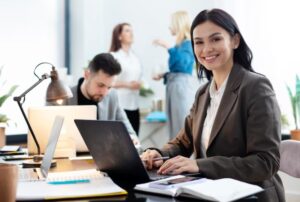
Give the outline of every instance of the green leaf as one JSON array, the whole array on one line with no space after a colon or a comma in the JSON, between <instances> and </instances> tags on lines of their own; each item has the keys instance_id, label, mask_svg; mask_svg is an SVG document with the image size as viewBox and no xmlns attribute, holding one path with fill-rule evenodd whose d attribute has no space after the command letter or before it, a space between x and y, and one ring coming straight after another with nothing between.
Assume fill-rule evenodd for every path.
<instances>
[{"instance_id":1,"label":"green leaf","mask_svg":"<svg viewBox=\"0 0 300 202\"><path fill-rule=\"evenodd\" d=\"M298 128L297 119L297 114L296 101L296 97L294 96L293 95L290 87L288 85L287 87L288 93L290 100L292 108L293 113L294 121L296 128Z\"/></svg>"},{"instance_id":2,"label":"green leaf","mask_svg":"<svg viewBox=\"0 0 300 202\"><path fill-rule=\"evenodd\" d=\"M149 88L147 88L147 89L142 87L139 92L139 95L143 97L146 97L154 94L153 90Z\"/></svg>"},{"instance_id":3,"label":"green leaf","mask_svg":"<svg viewBox=\"0 0 300 202\"><path fill-rule=\"evenodd\" d=\"M18 86L16 85L15 85L11 87L8 93L1 96L0 97L0 108L2 106L7 99L8 98L11 96Z\"/></svg>"},{"instance_id":4,"label":"green leaf","mask_svg":"<svg viewBox=\"0 0 300 202\"><path fill-rule=\"evenodd\" d=\"M293 94L290 87L288 85L287 88L289 97L291 102L293 114L295 125L297 130L298 128L300 117L300 80L298 75L296 75L295 93L293 96Z\"/></svg>"},{"instance_id":5,"label":"green leaf","mask_svg":"<svg viewBox=\"0 0 300 202\"><path fill-rule=\"evenodd\" d=\"M296 122L297 121L296 129L297 128L298 130L298 122L300 118L300 80L297 74L296 77L296 85L295 100L295 106L296 110L295 108L297 118Z\"/></svg>"},{"instance_id":6,"label":"green leaf","mask_svg":"<svg viewBox=\"0 0 300 202\"><path fill-rule=\"evenodd\" d=\"M0 107L4 104L7 99L12 95L18 86L16 85L14 85L11 87L10 88L6 94L0 95ZM2 122L3 124L3 122L7 124L7 123L9 120L9 118L4 114L0 114L0 122ZM4 67L4 66L3 64L0 68L0 77L1 79L3 69ZM6 81L0 83L1 86L5 85Z\"/></svg>"},{"instance_id":7,"label":"green leaf","mask_svg":"<svg viewBox=\"0 0 300 202\"><path fill-rule=\"evenodd\" d=\"M5 123L9 120L7 116L3 114L0 114L0 123Z\"/></svg>"}]
</instances>

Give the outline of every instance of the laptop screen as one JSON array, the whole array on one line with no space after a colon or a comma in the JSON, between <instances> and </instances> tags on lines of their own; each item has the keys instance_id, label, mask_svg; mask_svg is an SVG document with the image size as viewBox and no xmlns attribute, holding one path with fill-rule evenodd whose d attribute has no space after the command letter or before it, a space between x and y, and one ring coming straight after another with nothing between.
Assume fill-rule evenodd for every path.
<instances>
[{"instance_id":1,"label":"laptop screen","mask_svg":"<svg viewBox=\"0 0 300 202\"><path fill-rule=\"evenodd\" d=\"M61 132L60 136L54 156L59 157L63 155L63 150L68 142L66 141L71 139L75 142L76 150L84 152L88 150L74 122L74 119L86 119L95 120L96 118L97 110L96 106L91 105L87 106L82 105L80 106L51 106L33 107L29 107L28 112L28 117L29 121L38 140L41 148L41 152L44 153L51 130L51 127L54 121L55 116L59 115L64 117L64 121ZM37 152L32 136L29 133L28 138L28 152L31 154L36 154Z\"/></svg>"},{"instance_id":2,"label":"laptop screen","mask_svg":"<svg viewBox=\"0 0 300 202\"><path fill-rule=\"evenodd\" d=\"M125 126L123 122L119 121L89 120L75 120L76 125L81 133L84 140L89 149L92 156L97 166L100 170L109 174L112 179L122 179L126 180L129 179L133 183L139 183L146 182L150 180L136 149Z\"/></svg>"},{"instance_id":3,"label":"laptop screen","mask_svg":"<svg viewBox=\"0 0 300 202\"><path fill-rule=\"evenodd\" d=\"M51 164L54 154L56 146L60 133L64 120L65 119L61 116L56 116L53 124L51 132L45 152L41 166L41 171L44 178L46 178L49 170L51 166Z\"/></svg>"}]
</instances>

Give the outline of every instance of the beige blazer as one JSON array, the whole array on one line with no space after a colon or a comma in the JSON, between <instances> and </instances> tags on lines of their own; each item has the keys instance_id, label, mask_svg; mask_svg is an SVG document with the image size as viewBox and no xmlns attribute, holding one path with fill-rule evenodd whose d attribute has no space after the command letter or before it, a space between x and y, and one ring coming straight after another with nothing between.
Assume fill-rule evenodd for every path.
<instances>
[{"instance_id":1,"label":"beige blazer","mask_svg":"<svg viewBox=\"0 0 300 202\"><path fill-rule=\"evenodd\" d=\"M176 155L190 156L195 151L196 159L200 171L209 178L215 179L227 177L258 185L265 189L264 193L259 194L259 201L285 201L284 196L284 189L280 178L277 173L280 163L279 145L281 140L280 112L272 86L268 79L262 75L248 71L236 64L233 68L229 76L227 85L220 104L211 133L208 149L205 156L201 150L201 137L203 125L210 100L209 91L209 83L200 88L196 94L195 101L188 116L185 121L185 127L181 129L177 136L161 149L163 155L177 156Z\"/></svg>"}]
</instances>

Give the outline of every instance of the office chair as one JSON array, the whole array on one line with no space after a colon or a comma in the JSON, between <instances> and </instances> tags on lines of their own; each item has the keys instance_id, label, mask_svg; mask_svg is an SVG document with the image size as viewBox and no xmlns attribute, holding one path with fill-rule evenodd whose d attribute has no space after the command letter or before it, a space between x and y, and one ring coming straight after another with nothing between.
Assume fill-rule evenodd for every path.
<instances>
[{"instance_id":1,"label":"office chair","mask_svg":"<svg viewBox=\"0 0 300 202\"><path fill-rule=\"evenodd\" d=\"M298 178L300 178L300 141L292 140L285 140L281 142L280 147L281 160L280 161L280 166L279 170L291 176Z\"/></svg>"}]
</instances>

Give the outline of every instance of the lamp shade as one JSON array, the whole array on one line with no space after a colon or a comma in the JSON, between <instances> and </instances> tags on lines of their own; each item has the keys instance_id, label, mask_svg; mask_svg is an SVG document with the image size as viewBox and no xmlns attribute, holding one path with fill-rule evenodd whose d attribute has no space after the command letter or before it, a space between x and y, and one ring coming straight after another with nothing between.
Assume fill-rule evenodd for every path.
<instances>
[{"instance_id":1,"label":"lamp shade","mask_svg":"<svg viewBox=\"0 0 300 202\"><path fill-rule=\"evenodd\" d=\"M54 67L52 67L52 69L50 77L51 77L51 81L49 85L48 86L46 94L46 101L49 102L53 102L61 99L65 99L70 98L73 96L71 91L69 87L62 82L58 77L58 74Z\"/></svg>"}]
</instances>

